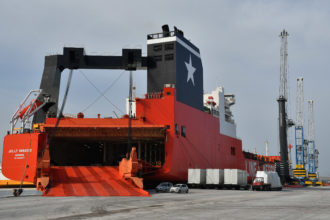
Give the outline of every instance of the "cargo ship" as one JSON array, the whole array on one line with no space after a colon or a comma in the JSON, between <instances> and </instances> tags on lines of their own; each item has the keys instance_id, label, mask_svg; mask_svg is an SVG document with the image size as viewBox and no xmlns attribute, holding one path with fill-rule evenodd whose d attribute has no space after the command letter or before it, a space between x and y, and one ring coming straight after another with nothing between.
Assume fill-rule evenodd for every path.
<instances>
[{"instance_id":1,"label":"cargo ship","mask_svg":"<svg viewBox=\"0 0 330 220\"><path fill-rule=\"evenodd\" d=\"M175 27L172 32L167 25L163 25L161 33L147 35L147 56L142 56L141 49L123 49L122 56L87 56L83 48L64 48L62 55L45 56L45 66L39 90L32 91L37 97L32 99L25 98L11 120L12 128L5 137L3 150L2 171L5 176L12 180L31 182L47 196L98 196L126 195L145 196L149 194L142 188L150 183L166 181L179 182L186 182L189 167L202 169L213 168L224 169L228 168L246 170L250 182L258 170L274 170L279 157L269 157L242 151L242 142L236 135L236 126L231 109L235 102L235 95L225 93L222 86L208 94L204 94L203 79L203 66L199 48L184 36L184 32ZM123 69L128 71L147 70L147 92L144 97L134 97L134 89L130 83L130 96L127 103L128 114L120 118L85 118L83 112L78 112L76 117L67 117L62 114L64 100L60 111L59 92L61 73L66 69ZM34 118L30 126L26 123ZM21 121L21 126L17 128L17 123ZM68 80L66 95L69 87Z\"/></svg>"}]
</instances>

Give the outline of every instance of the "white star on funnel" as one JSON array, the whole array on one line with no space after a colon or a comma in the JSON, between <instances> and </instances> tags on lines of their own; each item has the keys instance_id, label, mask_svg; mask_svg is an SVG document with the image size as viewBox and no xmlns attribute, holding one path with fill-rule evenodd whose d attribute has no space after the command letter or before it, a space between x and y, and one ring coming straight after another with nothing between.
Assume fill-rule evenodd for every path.
<instances>
[{"instance_id":1,"label":"white star on funnel","mask_svg":"<svg viewBox=\"0 0 330 220\"><path fill-rule=\"evenodd\" d=\"M196 70L197 69L192 66L191 55L190 56L189 63L185 62L186 67L188 71L187 81L187 83L190 79L192 82L194 86L194 76L193 76Z\"/></svg>"}]
</instances>

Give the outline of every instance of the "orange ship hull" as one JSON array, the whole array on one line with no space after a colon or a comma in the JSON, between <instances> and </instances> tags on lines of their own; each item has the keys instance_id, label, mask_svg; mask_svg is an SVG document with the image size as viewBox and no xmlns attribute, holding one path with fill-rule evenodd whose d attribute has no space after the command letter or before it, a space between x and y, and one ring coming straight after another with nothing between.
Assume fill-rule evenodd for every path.
<instances>
[{"instance_id":1,"label":"orange ship hull","mask_svg":"<svg viewBox=\"0 0 330 220\"><path fill-rule=\"evenodd\" d=\"M151 181L155 182L168 181L178 182L182 181L187 182L187 168L216 168L223 169L227 168L244 169L248 171L251 179L257 170L275 170L275 164L268 161L267 166L260 166L260 159L255 160L244 157L241 140L222 135L219 130L219 119L207 113L199 111L175 100L175 88L165 88L163 93L168 95L154 98L136 99L136 119L132 120L132 135L133 143L137 149L137 158L144 162L145 166L142 175L145 182ZM79 140L84 140L91 143L102 140L107 144L114 144L127 139L128 131L128 119L76 118L63 118L60 122L50 147L50 161L48 169L50 169L50 187L58 186L69 188L62 182L71 182L73 177L65 177L71 173L61 176L60 174L76 168L65 168L60 172L58 166L74 167L86 165L93 166L93 162L105 167L115 167L120 164L115 162L110 158L121 159L116 155L109 155L126 151L126 144L119 144L115 147L107 147L107 153L103 150L100 161L99 155L94 155L95 161L86 160L82 147L75 143ZM52 134L56 122L56 118L48 118L45 123L39 125L32 133L7 135L4 142L3 161L3 174L10 179L20 181L24 173L23 180L38 185L37 180L41 175L43 167L38 167L42 160L41 156L47 146L47 141ZM74 187L70 186L70 193L64 193L63 189L59 190L51 190L48 195L79 195ZM157 147L143 145L144 142L164 143ZM185 134L175 129L179 127L186 126ZM101 195L117 195L118 192L107 192ZM88 180L79 180L82 185L88 185ZM121 195L135 195L128 193L118 193ZM68 143L64 147L59 145L64 142ZM70 149L70 142L76 151ZM119 175L115 174L114 178L119 180ZM96 194L81 193L81 195L92 195ZM95 168L82 168L87 171ZM87 161L91 164L83 164ZM119 147L124 149L114 149Z\"/></svg>"}]
</instances>

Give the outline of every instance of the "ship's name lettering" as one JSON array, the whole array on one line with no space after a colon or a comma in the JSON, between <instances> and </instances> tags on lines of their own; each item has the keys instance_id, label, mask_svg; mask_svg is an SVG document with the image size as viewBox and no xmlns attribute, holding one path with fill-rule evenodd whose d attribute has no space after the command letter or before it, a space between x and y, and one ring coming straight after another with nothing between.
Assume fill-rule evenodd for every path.
<instances>
[{"instance_id":1,"label":"ship's name lettering","mask_svg":"<svg viewBox=\"0 0 330 220\"><path fill-rule=\"evenodd\" d=\"M11 149L7 152L10 153L19 153L32 152L32 149Z\"/></svg>"}]
</instances>

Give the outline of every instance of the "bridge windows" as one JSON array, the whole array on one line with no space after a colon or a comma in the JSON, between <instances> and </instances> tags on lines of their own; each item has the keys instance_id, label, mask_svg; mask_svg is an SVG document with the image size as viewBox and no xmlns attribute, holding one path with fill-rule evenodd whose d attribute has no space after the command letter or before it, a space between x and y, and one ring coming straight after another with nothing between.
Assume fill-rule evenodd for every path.
<instances>
[{"instance_id":1,"label":"bridge windows","mask_svg":"<svg viewBox=\"0 0 330 220\"><path fill-rule=\"evenodd\" d=\"M162 49L162 45L155 45L153 48L154 51L161 51Z\"/></svg>"},{"instance_id":2,"label":"bridge windows","mask_svg":"<svg viewBox=\"0 0 330 220\"><path fill-rule=\"evenodd\" d=\"M166 54L165 56L165 60L169 61L167 60L173 60L174 58L174 54Z\"/></svg>"},{"instance_id":3,"label":"bridge windows","mask_svg":"<svg viewBox=\"0 0 330 220\"><path fill-rule=\"evenodd\" d=\"M165 50L173 50L174 48L174 43L167 43L169 44L165 44Z\"/></svg>"}]
</instances>

